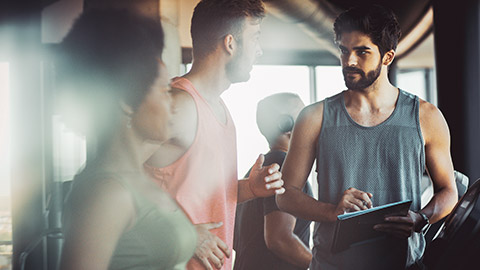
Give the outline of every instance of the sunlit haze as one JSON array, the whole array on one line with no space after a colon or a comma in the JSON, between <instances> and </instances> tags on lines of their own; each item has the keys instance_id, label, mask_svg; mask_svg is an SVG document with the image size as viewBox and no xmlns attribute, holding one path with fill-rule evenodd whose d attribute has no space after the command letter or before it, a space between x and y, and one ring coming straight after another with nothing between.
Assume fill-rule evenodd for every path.
<instances>
[{"instance_id":1,"label":"sunlit haze","mask_svg":"<svg viewBox=\"0 0 480 270\"><path fill-rule=\"evenodd\" d=\"M1 62L0 65L0 154L0 197L6 196L10 196L10 165L9 138L9 67L8 63Z\"/></svg>"}]
</instances>

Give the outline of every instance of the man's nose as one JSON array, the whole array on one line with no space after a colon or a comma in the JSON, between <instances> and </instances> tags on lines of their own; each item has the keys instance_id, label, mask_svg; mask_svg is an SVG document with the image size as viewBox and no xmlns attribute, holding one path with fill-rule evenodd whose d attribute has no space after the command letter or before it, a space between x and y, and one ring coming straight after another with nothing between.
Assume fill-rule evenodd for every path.
<instances>
[{"instance_id":1,"label":"man's nose","mask_svg":"<svg viewBox=\"0 0 480 270\"><path fill-rule=\"evenodd\" d=\"M346 61L347 66L356 66L358 63L358 59L356 55L354 54L356 53L350 53L347 57L347 63Z\"/></svg>"}]
</instances>

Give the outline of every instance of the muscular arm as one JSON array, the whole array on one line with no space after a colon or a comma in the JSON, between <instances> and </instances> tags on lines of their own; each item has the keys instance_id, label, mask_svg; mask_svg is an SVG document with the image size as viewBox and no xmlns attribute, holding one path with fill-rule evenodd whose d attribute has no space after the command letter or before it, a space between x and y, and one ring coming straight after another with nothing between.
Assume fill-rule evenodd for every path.
<instances>
[{"instance_id":1,"label":"muscular arm","mask_svg":"<svg viewBox=\"0 0 480 270\"><path fill-rule=\"evenodd\" d=\"M435 223L450 213L457 201L457 191L454 179L453 165L450 154L450 136L447 124L440 111L433 105L422 100L420 104L420 125L425 144L425 151L427 171L432 179L434 190L434 195L430 201L420 212L424 213L429 219L429 223ZM375 229L391 233L401 237L409 237L412 231L419 231L423 220L420 214L410 211L406 217L388 217L385 219L388 223L376 225Z\"/></svg>"},{"instance_id":2,"label":"muscular arm","mask_svg":"<svg viewBox=\"0 0 480 270\"><path fill-rule=\"evenodd\" d=\"M440 111L433 105L421 100L420 109L420 121L422 133L425 143L425 153L427 170L432 180L434 189L434 194L431 200L421 211L429 217L431 224L445 217L453 208L457 200L457 191L454 178L453 166L450 153L450 133L446 122Z\"/></svg>"},{"instance_id":3,"label":"muscular arm","mask_svg":"<svg viewBox=\"0 0 480 270\"><path fill-rule=\"evenodd\" d=\"M293 215L299 217L309 220L320 221L334 221L336 217L335 212L336 206L334 205L318 201L302 192L303 187L311 170L316 154L317 140L321 129L323 114L323 103L319 102L308 106L304 108L298 117L291 138L289 150L282 168L282 173L284 182L285 193L276 196L277 203L280 209Z\"/></svg>"},{"instance_id":4,"label":"muscular arm","mask_svg":"<svg viewBox=\"0 0 480 270\"><path fill-rule=\"evenodd\" d=\"M133 222L134 212L134 208L131 196L122 186L112 181L106 181L81 194L75 194L77 198L73 202L71 209L65 223L65 241L62 256L61 269L67 269L72 270L79 269L108 269L109 263L118 241L121 235Z\"/></svg>"},{"instance_id":5,"label":"muscular arm","mask_svg":"<svg viewBox=\"0 0 480 270\"><path fill-rule=\"evenodd\" d=\"M293 232L296 220L292 215L281 211L274 211L264 216L264 237L267 248L272 251L275 255L292 264L307 269L312 258L312 255L310 250Z\"/></svg>"}]
</instances>

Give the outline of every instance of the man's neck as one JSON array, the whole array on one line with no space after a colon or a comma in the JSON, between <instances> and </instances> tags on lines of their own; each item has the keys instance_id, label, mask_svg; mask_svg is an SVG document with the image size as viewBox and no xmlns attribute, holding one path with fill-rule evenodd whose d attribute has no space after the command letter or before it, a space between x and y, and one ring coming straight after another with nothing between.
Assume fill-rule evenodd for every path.
<instances>
[{"instance_id":1,"label":"man's neck","mask_svg":"<svg viewBox=\"0 0 480 270\"><path fill-rule=\"evenodd\" d=\"M364 89L356 90L348 90L345 98L345 102L348 107L352 107L358 110L369 110L371 111L380 110L386 107L390 107L395 104L398 96L398 88L392 85L387 78L378 77L378 80L368 87Z\"/></svg>"},{"instance_id":2,"label":"man's neck","mask_svg":"<svg viewBox=\"0 0 480 270\"><path fill-rule=\"evenodd\" d=\"M347 112L350 116L357 124L368 127L376 126L383 122L391 116L395 109L397 100L399 95L399 89L390 84L388 80L385 80L386 83L381 85L377 83L378 84L372 86L368 91L350 90L346 92L344 99Z\"/></svg>"},{"instance_id":3,"label":"man's neck","mask_svg":"<svg viewBox=\"0 0 480 270\"><path fill-rule=\"evenodd\" d=\"M187 78L195 87L198 92L209 102L217 102L221 94L230 87L231 83L228 79L226 75L225 68L221 61L217 61L216 57L210 57L198 61L194 61L192 68L187 74L182 77Z\"/></svg>"}]
</instances>

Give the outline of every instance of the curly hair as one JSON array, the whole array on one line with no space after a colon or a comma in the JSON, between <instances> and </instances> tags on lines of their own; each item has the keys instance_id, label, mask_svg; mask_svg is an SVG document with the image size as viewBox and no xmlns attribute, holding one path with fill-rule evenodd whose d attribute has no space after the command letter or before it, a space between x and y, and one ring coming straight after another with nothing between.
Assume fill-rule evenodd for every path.
<instances>
[{"instance_id":1,"label":"curly hair","mask_svg":"<svg viewBox=\"0 0 480 270\"><path fill-rule=\"evenodd\" d=\"M381 56L391 50L396 50L397 45L401 35L401 31L396 15L389 9L379 5L368 5L364 6L354 7L340 14L335 20L334 25L335 38L337 42L341 39L342 33L355 31L359 31L369 36L373 43L378 46Z\"/></svg>"}]
</instances>

